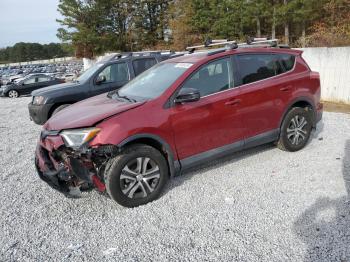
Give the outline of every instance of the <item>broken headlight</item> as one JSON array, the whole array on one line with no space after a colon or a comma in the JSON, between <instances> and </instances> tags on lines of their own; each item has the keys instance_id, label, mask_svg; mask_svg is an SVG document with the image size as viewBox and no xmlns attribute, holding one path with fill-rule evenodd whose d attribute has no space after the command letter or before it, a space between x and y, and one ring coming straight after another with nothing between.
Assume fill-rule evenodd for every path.
<instances>
[{"instance_id":1,"label":"broken headlight","mask_svg":"<svg viewBox=\"0 0 350 262\"><path fill-rule=\"evenodd\" d=\"M65 130L60 133L61 137L62 136L66 146L73 147L79 147L86 143L90 141L99 133L101 129L97 128L88 128L84 129L77 129Z\"/></svg>"}]
</instances>

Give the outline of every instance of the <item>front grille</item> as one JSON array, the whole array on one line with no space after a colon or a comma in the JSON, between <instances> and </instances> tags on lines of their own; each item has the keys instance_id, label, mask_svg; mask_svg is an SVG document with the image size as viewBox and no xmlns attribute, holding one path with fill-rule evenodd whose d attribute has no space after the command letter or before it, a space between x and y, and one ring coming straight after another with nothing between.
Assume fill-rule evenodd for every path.
<instances>
[{"instance_id":1,"label":"front grille","mask_svg":"<svg viewBox=\"0 0 350 262\"><path fill-rule=\"evenodd\" d=\"M52 162L50 158L49 151L44 148L45 147L40 146L39 148L39 152L41 156L49 170L54 170L55 168L54 169L54 164Z\"/></svg>"}]
</instances>

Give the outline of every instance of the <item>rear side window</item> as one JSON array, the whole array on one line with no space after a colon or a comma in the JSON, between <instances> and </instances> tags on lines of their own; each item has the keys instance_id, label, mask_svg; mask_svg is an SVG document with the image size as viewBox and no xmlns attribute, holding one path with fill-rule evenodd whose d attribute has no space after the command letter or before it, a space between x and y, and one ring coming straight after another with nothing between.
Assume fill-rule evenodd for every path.
<instances>
[{"instance_id":1,"label":"rear side window","mask_svg":"<svg viewBox=\"0 0 350 262\"><path fill-rule=\"evenodd\" d=\"M238 55L237 58L241 79L241 84L246 84L254 82L275 76L284 72L284 71L279 61L278 55L268 54L247 54L245 55Z\"/></svg>"},{"instance_id":2,"label":"rear side window","mask_svg":"<svg viewBox=\"0 0 350 262\"><path fill-rule=\"evenodd\" d=\"M38 78L38 82L46 82L51 80L50 77L44 76L39 76Z\"/></svg>"},{"instance_id":3,"label":"rear side window","mask_svg":"<svg viewBox=\"0 0 350 262\"><path fill-rule=\"evenodd\" d=\"M145 59L139 59L135 60L132 62L135 74L135 76L137 76L146 70L150 68L154 65L156 64L156 60L153 58L147 58Z\"/></svg>"},{"instance_id":4,"label":"rear side window","mask_svg":"<svg viewBox=\"0 0 350 262\"><path fill-rule=\"evenodd\" d=\"M280 54L280 59L281 63L286 71L289 71L293 69L294 68L295 60L295 56L293 55L286 54L282 54L281 56Z\"/></svg>"}]
</instances>

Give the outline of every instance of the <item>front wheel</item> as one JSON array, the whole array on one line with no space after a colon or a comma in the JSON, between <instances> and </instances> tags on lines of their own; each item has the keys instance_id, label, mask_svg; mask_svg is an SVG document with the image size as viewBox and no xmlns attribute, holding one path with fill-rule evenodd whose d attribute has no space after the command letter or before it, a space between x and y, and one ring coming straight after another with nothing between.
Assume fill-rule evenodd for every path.
<instances>
[{"instance_id":1,"label":"front wheel","mask_svg":"<svg viewBox=\"0 0 350 262\"><path fill-rule=\"evenodd\" d=\"M19 96L19 95L18 91L14 90L10 90L8 93L8 97L11 98L18 98Z\"/></svg>"},{"instance_id":2,"label":"front wheel","mask_svg":"<svg viewBox=\"0 0 350 262\"><path fill-rule=\"evenodd\" d=\"M288 112L283 121L280 133L280 137L277 144L278 148L282 150L294 152L299 150L303 148L307 143L310 137L312 129L312 124L311 111L307 108L303 108L297 107L293 108Z\"/></svg>"},{"instance_id":3,"label":"front wheel","mask_svg":"<svg viewBox=\"0 0 350 262\"><path fill-rule=\"evenodd\" d=\"M127 148L119 155L109 161L106 167L105 176L105 182L107 191L111 198L121 205L127 207L134 207L148 203L158 198L164 188L169 176L168 167L165 157L157 150L150 146L139 144Z\"/></svg>"}]
</instances>

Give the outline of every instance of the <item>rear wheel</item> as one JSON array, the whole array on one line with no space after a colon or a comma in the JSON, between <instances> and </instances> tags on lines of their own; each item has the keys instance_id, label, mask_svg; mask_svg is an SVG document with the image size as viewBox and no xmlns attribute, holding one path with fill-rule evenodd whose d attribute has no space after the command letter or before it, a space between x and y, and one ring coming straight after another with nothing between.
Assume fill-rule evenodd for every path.
<instances>
[{"instance_id":1,"label":"rear wheel","mask_svg":"<svg viewBox=\"0 0 350 262\"><path fill-rule=\"evenodd\" d=\"M312 128L312 124L311 111L307 108L303 108L297 107L291 109L286 115L281 127L280 136L277 145L281 150L289 151L293 152L302 149L307 143L309 139L311 132Z\"/></svg>"},{"instance_id":2,"label":"rear wheel","mask_svg":"<svg viewBox=\"0 0 350 262\"><path fill-rule=\"evenodd\" d=\"M105 176L106 189L111 198L121 205L127 207L134 207L148 203L158 198L164 188L169 176L167 162L163 155L156 149L150 146L138 144L125 149L120 155L110 160L106 167Z\"/></svg>"},{"instance_id":3,"label":"rear wheel","mask_svg":"<svg viewBox=\"0 0 350 262\"><path fill-rule=\"evenodd\" d=\"M19 96L19 95L18 91L14 90L10 90L8 93L8 97L11 98L18 98Z\"/></svg>"}]
</instances>

